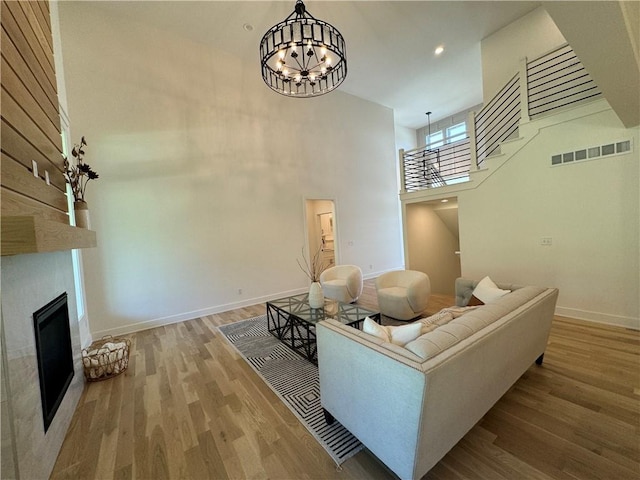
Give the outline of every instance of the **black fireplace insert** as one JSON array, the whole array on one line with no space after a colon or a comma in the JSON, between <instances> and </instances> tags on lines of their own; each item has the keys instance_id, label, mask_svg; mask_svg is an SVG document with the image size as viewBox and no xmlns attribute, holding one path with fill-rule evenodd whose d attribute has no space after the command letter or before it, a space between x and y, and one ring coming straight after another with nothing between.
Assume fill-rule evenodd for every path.
<instances>
[{"instance_id":1,"label":"black fireplace insert","mask_svg":"<svg viewBox=\"0 0 640 480\"><path fill-rule=\"evenodd\" d=\"M67 298L68 294L64 293L33 314L36 348L44 425L44 431L47 431L61 403L74 375L73 354L71 340Z\"/></svg>"}]
</instances>

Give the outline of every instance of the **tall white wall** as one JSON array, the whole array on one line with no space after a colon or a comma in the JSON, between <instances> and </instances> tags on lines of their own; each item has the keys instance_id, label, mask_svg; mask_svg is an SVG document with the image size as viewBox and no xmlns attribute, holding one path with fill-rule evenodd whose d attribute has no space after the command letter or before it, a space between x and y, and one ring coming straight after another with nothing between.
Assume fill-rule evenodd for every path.
<instances>
[{"instance_id":1,"label":"tall white wall","mask_svg":"<svg viewBox=\"0 0 640 480\"><path fill-rule=\"evenodd\" d=\"M68 100L74 138L84 135L89 143L85 159L101 176L87 187L92 225L98 234L98 247L84 252L88 310L93 335L130 331L254 303L307 288L309 283L295 262L305 241L304 198L335 198L342 262L359 265L366 275L402 267L402 247L398 209L397 164L392 110L337 91L315 99L289 99L273 93L262 83L258 64L210 48L123 17L111 17L91 2L66 2L59 5Z\"/></svg>"},{"instance_id":2,"label":"tall white wall","mask_svg":"<svg viewBox=\"0 0 640 480\"><path fill-rule=\"evenodd\" d=\"M497 281L558 287L560 292L557 312L568 316L640 328L639 202L640 138L639 129L625 129L612 110L606 110L540 130L539 134L519 152L476 189L460 192L458 197L462 271L464 277L480 279L487 274ZM634 147L631 153L551 167L551 155L621 140L631 140ZM552 245L543 247L540 243L542 237L551 237Z\"/></svg>"},{"instance_id":3,"label":"tall white wall","mask_svg":"<svg viewBox=\"0 0 640 480\"><path fill-rule=\"evenodd\" d=\"M485 103L491 100L520 69L520 60L525 57L533 60L551 51L566 42L558 28L543 7L540 7L482 40L481 49L483 89L483 99Z\"/></svg>"},{"instance_id":4,"label":"tall white wall","mask_svg":"<svg viewBox=\"0 0 640 480\"><path fill-rule=\"evenodd\" d=\"M404 127L396 124L395 127L395 134L396 150L404 149L405 150L410 150L418 147L418 144L416 142L416 130L408 127Z\"/></svg>"}]
</instances>

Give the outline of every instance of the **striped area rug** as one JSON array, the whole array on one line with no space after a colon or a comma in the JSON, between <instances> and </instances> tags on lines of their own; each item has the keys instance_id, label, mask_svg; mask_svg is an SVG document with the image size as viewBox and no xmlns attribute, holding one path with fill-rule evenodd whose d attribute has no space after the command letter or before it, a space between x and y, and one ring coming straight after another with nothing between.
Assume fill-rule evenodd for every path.
<instances>
[{"instance_id":1,"label":"striped area rug","mask_svg":"<svg viewBox=\"0 0 640 480\"><path fill-rule=\"evenodd\" d=\"M365 447L336 420L331 426L326 424L320 401L318 367L292 351L267 331L267 315L262 316L218 327L225 337L293 412L326 450L334 460L339 465Z\"/></svg>"}]
</instances>

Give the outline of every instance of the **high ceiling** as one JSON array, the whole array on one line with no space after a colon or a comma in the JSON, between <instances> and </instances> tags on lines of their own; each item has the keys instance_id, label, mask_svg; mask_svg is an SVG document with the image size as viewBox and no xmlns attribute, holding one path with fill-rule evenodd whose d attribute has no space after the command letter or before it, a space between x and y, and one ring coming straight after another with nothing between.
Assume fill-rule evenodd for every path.
<instances>
[{"instance_id":1,"label":"high ceiling","mask_svg":"<svg viewBox=\"0 0 640 480\"><path fill-rule=\"evenodd\" d=\"M340 90L394 109L396 124L417 129L426 124L425 112L432 111L431 121L435 121L476 105L482 102L482 87L480 43L482 39L538 7L541 2L519 1L340 1L310 0L305 2L308 11L315 17L333 24L342 33L347 45L348 75ZM296 0L278 1L238 1L159 1L95 2L96 8L104 8L106 13L136 19L241 57L256 64L256 75L260 75L258 48L262 35L272 26L287 17L293 10ZM437 57L433 51L439 44L445 47L444 53Z\"/></svg>"}]
</instances>

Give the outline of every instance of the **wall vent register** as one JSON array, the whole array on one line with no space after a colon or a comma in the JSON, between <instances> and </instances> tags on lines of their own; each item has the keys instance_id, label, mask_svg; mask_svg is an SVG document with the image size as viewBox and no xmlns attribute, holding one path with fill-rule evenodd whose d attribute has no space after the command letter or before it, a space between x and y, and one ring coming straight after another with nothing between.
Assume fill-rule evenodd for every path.
<instances>
[{"instance_id":1,"label":"wall vent register","mask_svg":"<svg viewBox=\"0 0 640 480\"><path fill-rule=\"evenodd\" d=\"M616 142L580 149L574 151L557 154L551 156L551 164L552 166L570 163L578 161L594 159L608 156L626 153L631 151L631 140L626 140L624 141Z\"/></svg>"}]
</instances>

